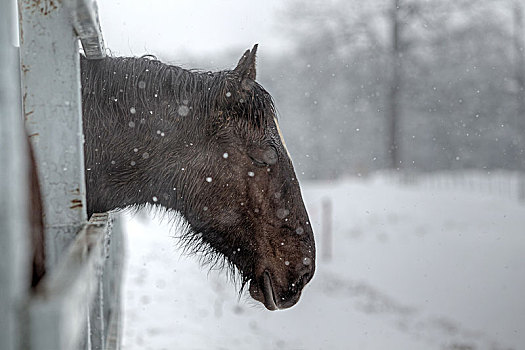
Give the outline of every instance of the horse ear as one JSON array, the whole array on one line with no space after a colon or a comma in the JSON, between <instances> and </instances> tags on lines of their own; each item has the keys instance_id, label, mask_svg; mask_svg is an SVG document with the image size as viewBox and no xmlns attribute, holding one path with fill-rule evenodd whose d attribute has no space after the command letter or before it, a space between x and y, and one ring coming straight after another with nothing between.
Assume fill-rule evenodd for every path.
<instances>
[{"instance_id":1,"label":"horse ear","mask_svg":"<svg viewBox=\"0 0 525 350\"><path fill-rule=\"evenodd\" d=\"M247 78L254 80L256 79L256 55L258 44L255 44L252 50L246 50L242 57L240 59L234 71L238 74L241 80L242 81Z\"/></svg>"}]
</instances>

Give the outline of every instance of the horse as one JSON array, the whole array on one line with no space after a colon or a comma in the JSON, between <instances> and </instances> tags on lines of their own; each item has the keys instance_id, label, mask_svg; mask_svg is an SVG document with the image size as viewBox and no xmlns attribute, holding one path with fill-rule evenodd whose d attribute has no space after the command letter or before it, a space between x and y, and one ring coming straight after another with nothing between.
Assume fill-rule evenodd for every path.
<instances>
[{"instance_id":1,"label":"horse","mask_svg":"<svg viewBox=\"0 0 525 350\"><path fill-rule=\"evenodd\" d=\"M126 208L139 208L148 205L179 213L188 224L181 240L193 251L203 253L209 260L227 267L241 282L241 293L249 282L249 294L269 310L286 309L296 304L305 285L312 279L315 269L315 243L312 229L292 163L281 134L272 97L256 80L256 59L257 45L244 53L234 69L211 72L188 70L161 62L153 56L133 57L108 57L97 60L81 59L82 102L88 214Z\"/></svg>"}]
</instances>

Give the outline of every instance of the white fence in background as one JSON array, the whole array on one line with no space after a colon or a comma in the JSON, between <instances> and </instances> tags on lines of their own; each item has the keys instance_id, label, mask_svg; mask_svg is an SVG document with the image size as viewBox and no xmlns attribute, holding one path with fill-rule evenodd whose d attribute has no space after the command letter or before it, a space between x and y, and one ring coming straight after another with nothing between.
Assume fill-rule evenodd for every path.
<instances>
[{"instance_id":1,"label":"white fence in background","mask_svg":"<svg viewBox=\"0 0 525 350\"><path fill-rule=\"evenodd\" d=\"M461 170L459 171L443 171L432 173L391 173L386 176L392 181L401 184L421 186L430 189L435 189L467 192L520 201L525 203L525 174L519 172L515 172L499 170L492 171L470 170Z\"/></svg>"},{"instance_id":2,"label":"white fence in background","mask_svg":"<svg viewBox=\"0 0 525 350\"><path fill-rule=\"evenodd\" d=\"M525 205L525 173L500 170L494 171L468 170L444 171L430 173L423 173L392 171L385 171L372 174L368 177L349 178L344 181L366 184L370 182L391 186L409 188L416 187L428 191L430 196L432 192L450 193L451 197L459 192L476 194L493 198L507 199L513 201L517 201ZM320 257L322 262L328 262L332 260L333 254L334 237L339 234L333 230L334 224L333 204L330 194L320 200L309 204L309 210L311 219L319 238Z\"/></svg>"},{"instance_id":3,"label":"white fence in background","mask_svg":"<svg viewBox=\"0 0 525 350\"><path fill-rule=\"evenodd\" d=\"M122 232L108 213L94 215L88 222L86 218L79 50L79 39L88 59L103 58L105 53L95 2L90 0L18 0L20 55L11 43L16 20L13 0L0 0L0 350L23 350L117 349L120 345L120 284L123 254ZM30 222L28 205L30 201L27 139L28 135L34 149L43 201L45 238L46 274L34 290L30 289L32 252L30 246Z\"/></svg>"}]
</instances>

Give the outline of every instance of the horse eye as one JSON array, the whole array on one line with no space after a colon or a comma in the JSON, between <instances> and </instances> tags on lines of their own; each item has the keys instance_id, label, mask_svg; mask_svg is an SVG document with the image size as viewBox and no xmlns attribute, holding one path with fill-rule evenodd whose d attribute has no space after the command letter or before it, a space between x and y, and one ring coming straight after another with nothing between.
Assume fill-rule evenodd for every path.
<instances>
[{"instance_id":1,"label":"horse eye","mask_svg":"<svg viewBox=\"0 0 525 350\"><path fill-rule=\"evenodd\" d=\"M274 147L270 147L265 151L263 156L266 163L270 165L274 164L278 161L278 157L277 152Z\"/></svg>"},{"instance_id":2,"label":"horse eye","mask_svg":"<svg viewBox=\"0 0 525 350\"><path fill-rule=\"evenodd\" d=\"M278 159L278 155L276 150L273 146L269 146L264 148L259 148L252 150L248 154L254 165L262 167L265 166L269 166L277 163Z\"/></svg>"},{"instance_id":3,"label":"horse eye","mask_svg":"<svg viewBox=\"0 0 525 350\"><path fill-rule=\"evenodd\" d=\"M261 160L259 160L251 156L249 156L253 164L259 167L263 167L268 166L268 164Z\"/></svg>"}]
</instances>

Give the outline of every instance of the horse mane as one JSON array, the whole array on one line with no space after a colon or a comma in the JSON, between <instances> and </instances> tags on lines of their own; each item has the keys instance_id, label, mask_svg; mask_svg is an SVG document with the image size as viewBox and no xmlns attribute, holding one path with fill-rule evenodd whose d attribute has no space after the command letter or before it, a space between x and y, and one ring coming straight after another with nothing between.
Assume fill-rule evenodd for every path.
<instances>
[{"instance_id":1,"label":"horse mane","mask_svg":"<svg viewBox=\"0 0 525 350\"><path fill-rule=\"evenodd\" d=\"M198 118L215 117L212 112L217 111L228 110L242 121L247 121L258 127L263 127L267 125L270 118L274 118L276 114L273 100L270 95L262 86L255 82L251 82L249 91L243 88L243 84L232 70L224 70L216 72L184 69L178 66L166 64L158 60L155 56L147 55L140 57L109 57L99 60L88 60L81 55L82 75L82 85L85 94L101 94L112 101L115 109L127 113L132 107L137 109L146 110L152 105L152 98L159 96L159 100L166 96L176 105L170 107L187 106L193 116Z\"/></svg>"}]
</instances>

